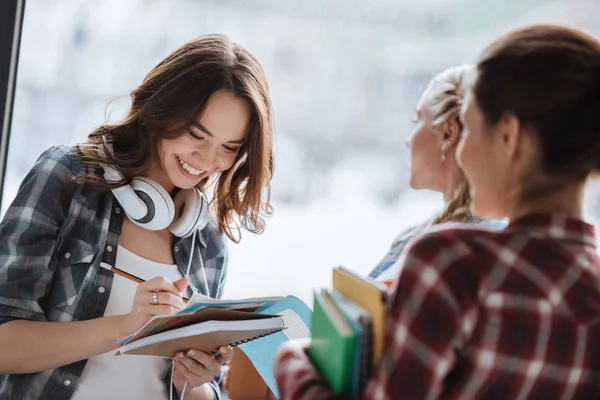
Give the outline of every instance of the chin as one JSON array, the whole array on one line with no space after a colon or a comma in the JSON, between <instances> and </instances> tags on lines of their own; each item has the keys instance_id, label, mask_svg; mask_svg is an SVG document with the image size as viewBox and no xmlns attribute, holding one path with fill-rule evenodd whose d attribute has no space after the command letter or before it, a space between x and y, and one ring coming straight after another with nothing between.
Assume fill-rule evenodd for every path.
<instances>
[{"instance_id":1,"label":"chin","mask_svg":"<svg viewBox=\"0 0 600 400\"><path fill-rule=\"evenodd\" d=\"M423 188L418 184L418 180L411 176L410 180L409 181L409 185L412 189L419 190Z\"/></svg>"},{"instance_id":2,"label":"chin","mask_svg":"<svg viewBox=\"0 0 600 400\"><path fill-rule=\"evenodd\" d=\"M175 187L181 189L185 190L186 189L190 189L194 187L199 183L197 182L193 182L189 180L184 179L180 179L178 180L174 180L172 181Z\"/></svg>"},{"instance_id":3,"label":"chin","mask_svg":"<svg viewBox=\"0 0 600 400\"><path fill-rule=\"evenodd\" d=\"M179 174L178 171L171 171L167 175L170 181L176 188L183 189L189 189L195 186L198 182L188 179L187 179Z\"/></svg>"}]
</instances>

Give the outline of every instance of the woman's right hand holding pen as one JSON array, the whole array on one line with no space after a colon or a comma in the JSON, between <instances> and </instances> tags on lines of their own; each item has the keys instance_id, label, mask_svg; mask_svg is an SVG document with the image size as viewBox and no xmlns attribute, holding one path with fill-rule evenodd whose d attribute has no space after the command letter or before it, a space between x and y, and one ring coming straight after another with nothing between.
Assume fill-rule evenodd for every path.
<instances>
[{"instance_id":1,"label":"woman's right hand holding pen","mask_svg":"<svg viewBox=\"0 0 600 400\"><path fill-rule=\"evenodd\" d=\"M188 285L188 278L182 278L173 282L164 277L160 276L146 281L140 284L137 288L131 311L123 316L122 332L124 336L130 335L138 330L154 316L161 315L167 315L175 313L184 308L185 304L182 299L182 293Z\"/></svg>"}]
</instances>

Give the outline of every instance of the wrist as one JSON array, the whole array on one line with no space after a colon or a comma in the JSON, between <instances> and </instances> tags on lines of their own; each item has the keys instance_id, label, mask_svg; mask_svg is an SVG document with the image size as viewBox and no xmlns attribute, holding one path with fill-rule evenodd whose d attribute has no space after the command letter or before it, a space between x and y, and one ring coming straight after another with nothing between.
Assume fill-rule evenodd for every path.
<instances>
[{"instance_id":1,"label":"wrist","mask_svg":"<svg viewBox=\"0 0 600 400\"><path fill-rule=\"evenodd\" d=\"M214 391L210 384L208 382L194 388L187 387L185 391L185 399L194 400L215 400L216 398ZM177 385L174 383L175 388L180 399L182 394L183 389L183 385Z\"/></svg>"},{"instance_id":2,"label":"wrist","mask_svg":"<svg viewBox=\"0 0 600 400\"><path fill-rule=\"evenodd\" d=\"M125 327L126 325L124 320L126 315L118 315L116 316L104 317L110 320L110 328L109 330L110 334L110 338L117 347L119 340L131 334L133 332L125 332Z\"/></svg>"},{"instance_id":3,"label":"wrist","mask_svg":"<svg viewBox=\"0 0 600 400\"><path fill-rule=\"evenodd\" d=\"M204 400L215 400L216 398L215 393L211 385L207 382L202 385L195 388L192 392L195 395L191 398L193 399Z\"/></svg>"}]
</instances>

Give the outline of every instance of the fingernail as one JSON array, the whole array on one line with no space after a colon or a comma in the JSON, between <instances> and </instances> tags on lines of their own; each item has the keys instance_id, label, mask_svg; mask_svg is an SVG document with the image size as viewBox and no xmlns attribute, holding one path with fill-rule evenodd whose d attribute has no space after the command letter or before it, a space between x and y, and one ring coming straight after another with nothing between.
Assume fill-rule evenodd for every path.
<instances>
[{"instance_id":1,"label":"fingernail","mask_svg":"<svg viewBox=\"0 0 600 400\"><path fill-rule=\"evenodd\" d=\"M193 350L189 350L187 354L190 356L195 356L196 354L197 353Z\"/></svg>"},{"instance_id":2,"label":"fingernail","mask_svg":"<svg viewBox=\"0 0 600 400\"><path fill-rule=\"evenodd\" d=\"M221 347L219 350L219 351L221 354L225 354L229 351L227 347Z\"/></svg>"},{"instance_id":3,"label":"fingernail","mask_svg":"<svg viewBox=\"0 0 600 400\"><path fill-rule=\"evenodd\" d=\"M183 359L184 358L184 354L181 352L179 353L178 354L178 358Z\"/></svg>"},{"instance_id":4,"label":"fingernail","mask_svg":"<svg viewBox=\"0 0 600 400\"><path fill-rule=\"evenodd\" d=\"M182 297L185 295L181 292L179 292L179 296Z\"/></svg>"}]
</instances>

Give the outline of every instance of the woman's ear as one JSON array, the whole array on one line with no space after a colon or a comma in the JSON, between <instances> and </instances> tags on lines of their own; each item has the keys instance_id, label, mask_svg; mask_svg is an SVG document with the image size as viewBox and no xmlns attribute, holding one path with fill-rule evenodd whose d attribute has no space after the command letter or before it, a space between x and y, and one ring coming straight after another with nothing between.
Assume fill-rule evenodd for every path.
<instances>
[{"instance_id":1,"label":"woman's ear","mask_svg":"<svg viewBox=\"0 0 600 400\"><path fill-rule=\"evenodd\" d=\"M459 143L462 130L460 123L456 119L452 119L444 123L441 133L443 143L444 143L446 148L451 148Z\"/></svg>"}]
</instances>

